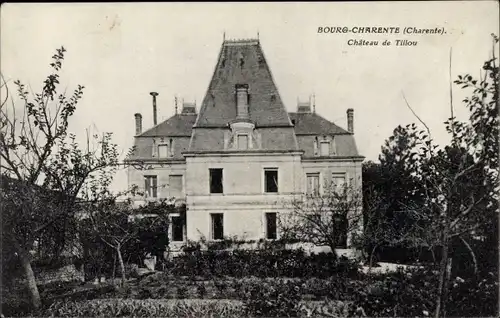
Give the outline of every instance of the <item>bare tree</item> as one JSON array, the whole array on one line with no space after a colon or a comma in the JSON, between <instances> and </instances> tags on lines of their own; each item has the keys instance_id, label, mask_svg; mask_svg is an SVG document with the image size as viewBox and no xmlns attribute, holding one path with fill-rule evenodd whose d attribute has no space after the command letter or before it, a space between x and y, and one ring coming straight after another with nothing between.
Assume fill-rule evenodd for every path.
<instances>
[{"instance_id":1,"label":"bare tree","mask_svg":"<svg viewBox=\"0 0 500 318\"><path fill-rule=\"evenodd\" d=\"M349 236L362 231L362 222L363 216L361 210L362 207L361 190L346 184L342 185L338 185L332 182L325 185L321 194L319 191L307 194L297 200L292 201L289 207L290 212L280 215L279 220L279 225L280 237L285 240L296 240L306 242L310 242L316 245L329 246L332 252L336 256L335 249L342 245L348 244Z\"/></svg>"},{"instance_id":2,"label":"bare tree","mask_svg":"<svg viewBox=\"0 0 500 318\"><path fill-rule=\"evenodd\" d=\"M78 85L70 97L66 97L66 90L59 92L59 75L66 50L62 46L52 58L51 74L47 76L39 93L35 93L31 88L18 81L13 82L17 87L17 100L13 97L6 82L3 81L2 88L7 92L0 108L0 167L3 180L10 180L9 185L2 189L2 238L15 246L25 273L33 307L38 308L41 302L32 268L30 251L43 233L50 235L64 230L66 223L59 221L70 219L74 212L74 204L78 199L78 194L89 177L107 167L115 165L117 161L116 145L111 143L111 135L89 137L85 148L81 149L73 136L68 134L69 118L74 114L77 105L83 94L84 86ZM63 226L55 229L56 223Z\"/></svg>"}]
</instances>

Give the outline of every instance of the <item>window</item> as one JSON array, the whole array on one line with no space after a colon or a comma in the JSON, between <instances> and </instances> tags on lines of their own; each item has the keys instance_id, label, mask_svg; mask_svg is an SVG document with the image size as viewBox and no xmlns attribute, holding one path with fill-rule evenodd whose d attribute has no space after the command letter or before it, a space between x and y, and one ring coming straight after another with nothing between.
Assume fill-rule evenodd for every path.
<instances>
[{"instance_id":1,"label":"window","mask_svg":"<svg viewBox=\"0 0 500 318\"><path fill-rule=\"evenodd\" d=\"M346 248L347 246L348 223L348 220L346 216L332 216L336 218L335 223L334 221L335 230L338 231L339 235L338 247L341 248Z\"/></svg>"},{"instance_id":2,"label":"window","mask_svg":"<svg viewBox=\"0 0 500 318\"><path fill-rule=\"evenodd\" d=\"M183 190L183 176L181 175L170 175L169 178L169 196L172 197L178 198L182 196Z\"/></svg>"},{"instance_id":3,"label":"window","mask_svg":"<svg viewBox=\"0 0 500 318\"><path fill-rule=\"evenodd\" d=\"M329 141L321 141L320 146L320 152L321 156L329 156L330 150L330 145Z\"/></svg>"},{"instance_id":4,"label":"window","mask_svg":"<svg viewBox=\"0 0 500 318\"><path fill-rule=\"evenodd\" d=\"M156 198L157 196L157 176L145 176L145 193L147 197L152 197Z\"/></svg>"},{"instance_id":5,"label":"window","mask_svg":"<svg viewBox=\"0 0 500 318\"><path fill-rule=\"evenodd\" d=\"M161 158L165 158L169 156L169 148L167 144L163 144L158 146L158 157Z\"/></svg>"},{"instance_id":6,"label":"window","mask_svg":"<svg viewBox=\"0 0 500 318\"><path fill-rule=\"evenodd\" d=\"M214 240L218 240L223 239L224 235L223 226L223 214L221 213L217 213L215 214L211 214L211 238Z\"/></svg>"},{"instance_id":7,"label":"window","mask_svg":"<svg viewBox=\"0 0 500 318\"><path fill-rule=\"evenodd\" d=\"M275 213L266 213L266 238L269 239L277 239L277 214Z\"/></svg>"},{"instance_id":8,"label":"window","mask_svg":"<svg viewBox=\"0 0 500 318\"><path fill-rule=\"evenodd\" d=\"M184 239L184 228L183 230L184 225L181 217L177 216L179 217L172 217L172 241L183 241Z\"/></svg>"},{"instance_id":9,"label":"window","mask_svg":"<svg viewBox=\"0 0 500 318\"><path fill-rule=\"evenodd\" d=\"M336 143L335 138L332 138L332 139L330 143L330 149L331 147L330 151L332 155L337 155L336 147Z\"/></svg>"},{"instance_id":10,"label":"window","mask_svg":"<svg viewBox=\"0 0 500 318\"><path fill-rule=\"evenodd\" d=\"M238 135L238 149L243 150L249 149L248 148L248 135Z\"/></svg>"},{"instance_id":11,"label":"window","mask_svg":"<svg viewBox=\"0 0 500 318\"><path fill-rule=\"evenodd\" d=\"M210 177L210 193L223 193L223 169L217 168L215 169L209 169Z\"/></svg>"},{"instance_id":12,"label":"window","mask_svg":"<svg viewBox=\"0 0 500 318\"><path fill-rule=\"evenodd\" d=\"M154 138L152 141L153 145L152 143L152 157L156 157L157 155L158 147L157 149L156 141Z\"/></svg>"},{"instance_id":13,"label":"window","mask_svg":"<svg viewBox=\"0 0 500 318\"><path fill-rule=\"evenodd\" d=\"M308 195L315 195L319 194L320 186L319 180L320 178L319 173L308 173L306 176L307 181L306 190Z\"/></svg>"},{"instance_id":14,"label":"window","mask_svg":"<svg viewBox=\"0 0 500 318\"><path fill-rule=\"evenodd\" d=\"M343 173L333 173L332 176L332 186L339 190L343 188L345 184L345 174Z\"/></svg>"},{"instance_id":15,"label":"window","mask_svg":"<svg viewBox=\"0 0 500 318\"><path fill-rule=\"evenodd\" d=\"M265 192L268 193L277 193L278 191L278 170L276 169L267 169L264 171L265 177Z\"/></svg>"}]
</instances>

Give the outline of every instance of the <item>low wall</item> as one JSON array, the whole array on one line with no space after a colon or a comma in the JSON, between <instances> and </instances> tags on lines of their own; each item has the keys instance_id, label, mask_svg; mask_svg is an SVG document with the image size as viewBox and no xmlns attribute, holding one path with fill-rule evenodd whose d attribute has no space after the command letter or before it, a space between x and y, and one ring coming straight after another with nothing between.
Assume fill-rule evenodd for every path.
<instances>
[{"instance_id":1,"label":"low wall","mask_svg":"<svg viewBox=\"0 0 500 318\"><path fill-rule=\"evenodd\" d=\"M53 282L68 281L73 281L75 280L84 281L84 274L83 270L77 270L74 264L70 264L72 265L68 265L55 269L43 269L45 268L38 269L34 269L36 279L38 284L45 284Z\"/></svg>"},{"instance_id":2,"label":"low wall","mask_svg":"<svg viewBox=\"0 0 500 318\"><path fill-rule=\"evenodd\" d=\"M285 249L290 250L298 249L300 248L304 250L307 255L313 254L326 253L330 253L331 251L330 247L326 246L317 246L313 244L309 243L293 243L291 244L285 244ZM361 259L362 255L361 251L351 248L344 249L335 249L336 254L339 256L344 256L350 259ZM258 249L262 247L262 243L256 242L251 242L247 243L243 243L235 244L231 247L223 250L229 251L236 250L247 250ZM173 257L178 256L184 254L182 249L183 245L177 243L170 248L170 252L165 252L165 257Z\"/></svg>"}]
</instances>

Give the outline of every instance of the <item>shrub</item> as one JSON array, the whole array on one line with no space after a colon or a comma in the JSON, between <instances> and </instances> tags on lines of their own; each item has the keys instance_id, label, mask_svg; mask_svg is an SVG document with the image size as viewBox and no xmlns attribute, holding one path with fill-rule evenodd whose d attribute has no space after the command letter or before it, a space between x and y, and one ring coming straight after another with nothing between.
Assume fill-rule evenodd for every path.
<instances>
[{"instance_id":1,"label":"shrub","mask_svg":"<svg viewBox=\"0 0 500 318\"><path fill-rule=\"evenodd\" d=\"M197 291L198 297L204 299L207 293L207 291L205 285L202 283L197 286Z\"/></svg>"},{"instance_id":2,"label":"shrub","mask_svg":"<svg viewBox=\"0 0 500 318\"><path fill-rule=\"evenodd\" d=\"M241 250L227 251L211 250L205 251L197 250L185 255L175 258L171 268L172 274L180 276L190 276L219 277L223 276L242 277L253 275L260 277L316 277L325 278L335 275L342 275L354 278L358 278L359 274L360 265L355 261L350 260L344 257L337 259L330 254L325 253L321 253L317 255L305 255L303 250L272 250Z\"/></svg>"},{"instance_id":3,"label":"shrub","mask_svg":"<svg viewBox=\"0 0 500 318\"><path fill-rule=\"evenodd\" d=\"M187 298L187 296L188 288L185 286L179 286L177 289L177 296L179 299L183 299Z\"/></svg>"},{"instance_id":4,"label":"shrub","mask_svg":"<svg viewBox=\"0 0 500 318\"><path fill-rule=\"evenodd\" d=\"M495 274L490 272L483 278L475 278L463 279L457 276L450 284L450 290L448 296L447 314L450 316L471 317L481 317L494 316L498 311L498 276Z\"/></svg>"},{"instance_id":5,"label":"shrub","mask_svg":"<svg viewBox=\"0 0 500 318\"><path fill-rule=\"evenodd\" d=\"M430 269L400 270L396 273L386 274L373 279L350 284L352 289L346 293L354 296L354 308L362 308L367 316L374 317L397 316L423 316L432 315L435 309L435 303L438 279L437 274ZM498 276L491 273L482 279L470 278L463 279L457 276L450 282L446 310L448 316L463 317L494 316L498 309Z\"/></svg>"},{"instance_id":6,"label":"shrub","mask_svg":"<svg viewBox=\"0 0 500 318\"><path fill-rule=\"evenodd\" d=\"M115 317L119 316L126 317L194 317L241 317L241 303L224 301L210 302L198 302L172 301L166 302L162 300L142 300L120 299L107 299L105 300L79 301L60 301L52 304L50 307L33 314L36 317L42 316L61 317Z\"/></svg>"},{"instance_id":7,"label":"shrub","mask_svg":"<svg viewBox=\"0 0 500 318\"><path fill-rule=\"evenodd\" d=\"M424 316L433 312L435 304L435 293L437 284L437 275L429 269L420 269L416 270L398 270L397 272L378 276L372 280L367 280L358 285L353 285L354 308L362 308L367 316L374 317L399 316Z\"/></svg>"},{"instance_id":8,"label":"shrub","mask_svg":"<svg viewBox=\"0 0 500 318\"><path fill-rule=\"evenodd\" d=\"M299 283L289 281L279 280L274 284L270 284L267 282L262 283L256 282L252 282L249 287L249 291L244 300L244 305L246 309L246 313L252 316L277 317L294 317L299 315L301 308L300 304L301 298L301 287Z\"/></svg>"}]
</instances>

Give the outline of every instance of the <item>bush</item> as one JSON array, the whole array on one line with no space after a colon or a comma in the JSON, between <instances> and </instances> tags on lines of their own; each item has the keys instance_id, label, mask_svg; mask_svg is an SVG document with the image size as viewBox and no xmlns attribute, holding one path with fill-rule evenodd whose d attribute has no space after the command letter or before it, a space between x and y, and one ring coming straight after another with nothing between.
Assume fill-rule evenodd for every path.
<instances>
[{"instance_id":1,"label":"bush","mask_svg":"<svg viewBox=\"0 0 500 318\"><path fill-rule=\"evenodd\" d=\"M190 302L180 301L146 300L115 299L108 299L104 300L80 301L62 301L54 303L48 308L33 314L36 317L41 316L64 317L171 317L205 317L209 316L214 317L241 317L241 305L236 302L221 301L213 302Z\"/></svg>"},{"instance_id":2,"label":"bush","mask_svg":"<svg viewBox=\"0 0 500 318\"><path fill-rule=\"evenodd\" d=\"M408 271L398 270L397 272L378 276L372 280L367 280L358 285L354 285L352 290L354 301L354 308L362 308L367 316L372 317L403 316L424 316L433 312L435 304L435 294L437 283L437 276L431 271L426 269L424 270L412 270Z\"/></svg>"},{"instance_id":3,"label":"bush","mask_svg":"<svg viewBox=\"0 0 500 318\"><path fill-rule=\"evenodd\" d=\"M207 291L205 285L202 283L197 286L197 293L199 298L203 299L207 295Z\"/></svg>"},{"instance_id":4,"label":"bush","mask_svg":"<svg viewBox=\"0 0 500 318\"><path fill-rule=\"evenodd\" d=\"M243 250L227 251L211 250L205 251L195 250L188 254L175 258L169 267L172 273L177 276L189 276L220 277L224 276L239 277L253 276L264 277L315 277L326 278L336 274L353 278L359 277L360 265L356 262L343 257L336 259L332 254L322 253L315 255L306 255L303 250Z\"/></svg>"},{"instance_id":5,"label":"bush","mask_svg":"<svg viewBox=\"0 0 500 318\"><path fill-rule=\"evenodd\" d=\"M367 316L374 317L399 316L428 316L434 314L438 279L437 274L429 269L420 269L416 270L400 270L395 273L379 276L373 279L351 284L352 291L347 291L354 296L354 308L362 308ZM447 316L462 317L494 316L498 309L498 276L491 273L486 277L480 279L470 278L463 279L458 276L450 282L446 308Z\"/></svg>"},{"instance_id":6,"label":"bush","mask_svg":"<svg viewBox=\"0 0 500 318\"><path fill-rule=\"evenodd\" d=\"M251 316L278 317L294 317L299 315L301 308L300 304L301 298L301 287L299 283L288 281L280 280L275 284L270 284L267 282L252 282L249 287L249 290L244 300L244 305L246 309L246 313Z\"/></svg>"},{"instance_id":7,"label":"bush","mask_svg":"<svg viewBox=\"0 0 500 318\"><path fill-rule=\"evenodd\" d=\"M464 279L457 277L450 284L450 289L448 297L447 313L449 316L472 317L480 317L495 316L498 312L498 290L498 275L491 272L483 278L478 279L474 278Z\"/></svg>"},{"instance_id":8,"label":"bush","mask_svg":"<svg viewBox=\"0 0 500 318\"><path fill-rule=\"evenodd\" d=\"M179 286L177 289L177 296L179 299L183 299L187 298L188 288L185 286Z\"/></svg>"}]
</instances>

